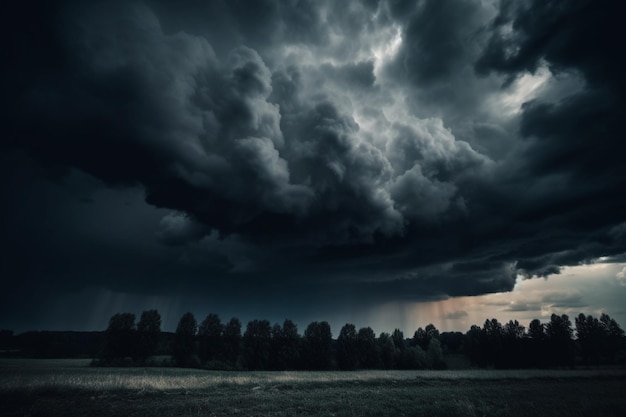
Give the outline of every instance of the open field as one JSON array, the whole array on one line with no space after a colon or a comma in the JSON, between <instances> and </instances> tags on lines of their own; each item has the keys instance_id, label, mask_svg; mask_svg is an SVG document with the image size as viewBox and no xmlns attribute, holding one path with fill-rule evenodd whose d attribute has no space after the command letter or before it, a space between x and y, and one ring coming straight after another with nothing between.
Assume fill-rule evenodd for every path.
<instances>
[{"instance_id":1,"label":"open field","mask_svg":"<svg viewBox=\"0 0 626 417\"><path fill-rule=\"evenodd\" d=\"M0 360L0 415L5 416L156 416L292 416L379 416L388 415L451 416L455 415L476 416L492 415L513 416L626 416L626 370L492 371L484 370L438 371L291 372L218 372L169 368L88 368L88 361L64 360Z\"/></svg>"}]
</instances>

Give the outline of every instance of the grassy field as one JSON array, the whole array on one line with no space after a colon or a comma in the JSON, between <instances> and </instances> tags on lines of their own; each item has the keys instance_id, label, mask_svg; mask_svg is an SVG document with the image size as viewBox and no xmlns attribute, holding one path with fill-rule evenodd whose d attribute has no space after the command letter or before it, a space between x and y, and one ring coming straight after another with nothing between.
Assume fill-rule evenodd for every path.
<instances>
[{"instance_id":1,"label":"grassy field","mask_svg":"<svg viewBox=\"0 0 626 417\"><path fill-rule=\"evenodd\" d=\"M0 360L0 416L13 416L227 416L233 415L246 416L458 416L626 416L626 370L497 371L479 370L445 371L283 372L218 372L169 368L88 368L88 361L64 360Z\"/></svg>"}]
</instances>

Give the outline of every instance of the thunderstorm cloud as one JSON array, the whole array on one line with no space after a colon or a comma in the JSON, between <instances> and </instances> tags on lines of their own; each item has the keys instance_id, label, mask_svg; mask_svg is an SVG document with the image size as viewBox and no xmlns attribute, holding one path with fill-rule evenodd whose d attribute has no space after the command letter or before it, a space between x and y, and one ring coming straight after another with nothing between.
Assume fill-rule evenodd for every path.
<instances>
[{"instance_id":1,"label":"thunderstorm cloud","mask_svg":"<svg viewBox=\"0 0 626 417\"><path fill-rule=\"evenodd\" d=\"M517 277L549 277L567 267L620 256L626 251L626 165L624 161L625 68L618 31L621 19L615 2L584 0L544 2L362 0L358 1L142 1L50 1L32 6L20 1L4 8L2 89L3 132L0 139L3 273L10 291L23 293L95 285L116 291L164 293L207 290L225 300L264 299L280 304L431 300L512 290ZM580 305L575 296L549 302ZM465 311L455 311L450 319L464 318Z\"/></svg>"}]
</instances>

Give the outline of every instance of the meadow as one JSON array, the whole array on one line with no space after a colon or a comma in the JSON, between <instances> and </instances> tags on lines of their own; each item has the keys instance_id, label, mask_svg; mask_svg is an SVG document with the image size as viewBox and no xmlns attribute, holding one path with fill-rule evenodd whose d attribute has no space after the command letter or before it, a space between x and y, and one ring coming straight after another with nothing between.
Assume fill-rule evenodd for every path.
<instances>
[{"instance_id":1,"label":"meadow","mask_svg":"<svg viewBox=\"0 0 626 417\"><path fill-rule=\"evenodd\" d=\"M91 368L86 360L68 360L2 359L0 363L0 416L211 416L386 416L618 416L626 416L626 370L614 369L579 370L532 370L384 371L326 372L225 372L170 368Z\"/></svg>"}]
</instances>

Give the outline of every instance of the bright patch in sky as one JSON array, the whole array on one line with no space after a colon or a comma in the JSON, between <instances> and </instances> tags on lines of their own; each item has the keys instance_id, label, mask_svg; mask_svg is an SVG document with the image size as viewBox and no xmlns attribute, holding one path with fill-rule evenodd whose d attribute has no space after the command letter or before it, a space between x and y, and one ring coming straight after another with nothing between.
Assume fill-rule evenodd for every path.
<instances>
[{"instance_id":1,"label":"bright patch in sky","mask_svg":"<svg viewBox=\"0 0 626 417\"><path fill-rule=\"evenodd\" d=\"M395 30L391 31L391 36L386 38L382 43L373 48L373 53L375 58L374 69L374 73L378 79L380 71L384 64L394 58L402 44L402 34L400 28L395 28Z\"/></svg>"},{"instance_id":2,"label":"bright patch in sky","mask_svg":"<svg viewBox=\"0 0 626 417\"><path fill-rule=\"evenodd\" d=\"M626 322L626 307L622 304L626 296L626 264L599 264L564 267L560 275L553 275L548 278L523 279L519 276L513 292L496 293L471 297L460 297L439 301L420 303L398 303L393 305L384 305L368 313L366 319L376 331L393 331L387 323L397 324L410 337L416 329L433 322L440 330L466 332L473 324L482 326L486 319L497 318L502 324L515 319L527 328L530 321L536 318L544 322L548 321L551 314L567 314L573 322L574 317L581 313L598 317L603 313L607 313L622 325Z\"/></svg>"},{"instance_id":3,"label":"bright patch in sky","mask_svg":"<svg viewBox=\"0 0 626 417\"><path fill-rule=\"evenodd\" d=\"M519 113L523 104L537 97L551 77L550 71L545 67L540 67L534 74L528 73L525 74L513 82L511 86L507 89L505 93L498 97L498 101L506 113L512 115Z\"/></svg>"}]
</instances>

